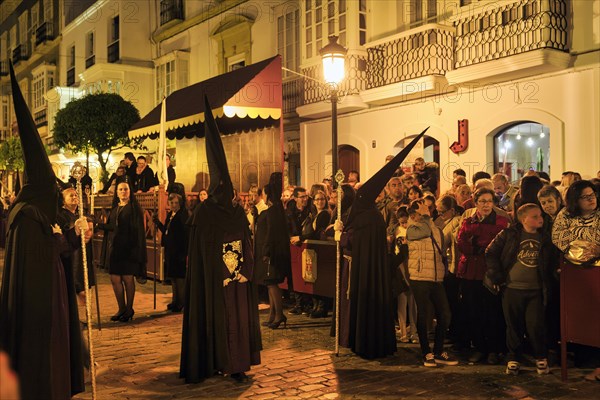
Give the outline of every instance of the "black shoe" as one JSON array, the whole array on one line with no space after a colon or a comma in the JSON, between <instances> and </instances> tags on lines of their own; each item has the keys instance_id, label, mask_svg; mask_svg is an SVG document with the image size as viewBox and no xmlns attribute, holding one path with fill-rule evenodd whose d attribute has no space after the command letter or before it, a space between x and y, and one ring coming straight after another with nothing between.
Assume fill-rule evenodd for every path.
<instances>
[{"instance_id":1,"label":"black shoe","mask_svg":"<svg viewBox=\"0 0 600 400\"><path fill-rule=\"evenodd\" d=\"M285 329L287 325L287 317L283 316L283 318L278 321L275 321L273 322L268 326L272 329L278 329L281 324L283 323Z\"/></svg>"},{"instance_id":2,"label":"black shoe","mask_svg":"<svg viewBox=\"0 0 600 400\"><path fill-rule=\"evenodd\" d=\"M239 372L241 373L235 373L230 375L232 379L239 383L243 383L248 381L248 376L243 372Z\"/></svg>"},{"instance_id":3,"label":"black shoe","mask_svg":"<svg viewBox=\"0 0 600 400\"><path fill-rule=\"evenodd\" d=\"M119 321L121 317L125 314L126 310L122 310L124 311L120 311L114 315L109 319L112 321Z\"/></svg>"},{"instance_id":4,"label":"black shoe","mask_svg":"<svg viewBox=\"0 0 600 400\"><path fill-rule=\"evenodd\" d=\"M183 305L179 306L173 306L171 309L172 312L174 313L178 313L182 311L184 307Z\"/></svg>"},{"instance_id":5,"label":"black shoe","mask_svg":"<svg viewBox=\"0 0 600 400\"><path fill-rule=\"evenodd\" d=\"M127 311L119 318L120 323L121 322L127 322L130 320L132 320L134 314L134 310L132 309Z\"/></svg>"}]
</instances>

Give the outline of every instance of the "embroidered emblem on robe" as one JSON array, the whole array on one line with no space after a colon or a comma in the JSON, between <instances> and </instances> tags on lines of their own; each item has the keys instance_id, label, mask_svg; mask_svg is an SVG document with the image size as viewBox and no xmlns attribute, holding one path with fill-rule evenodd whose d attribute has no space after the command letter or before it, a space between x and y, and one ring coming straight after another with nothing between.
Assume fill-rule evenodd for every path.
<instances>
[{"instance_id":1,"label":"embroidered emblem on robe","mask_svg":"<svg viewBox=\"0 0 600 400\"><path fill-rule=\"evenodd\" d=\"M242 246L242 240L237 240L232 242L226 243L223 244L223 260L228 270L233 275L238 268L239 270L239 264L244 261L243 257Z\"/></svg>"}]
</instances>

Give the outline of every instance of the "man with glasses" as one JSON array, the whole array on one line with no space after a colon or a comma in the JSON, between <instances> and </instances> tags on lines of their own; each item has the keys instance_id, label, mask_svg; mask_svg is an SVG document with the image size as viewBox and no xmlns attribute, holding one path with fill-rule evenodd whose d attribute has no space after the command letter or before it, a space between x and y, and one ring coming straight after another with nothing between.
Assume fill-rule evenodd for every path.
<instances>
[{"instance_id":1,"label":"man with glasses","mask_svg":"<svg viewBox=\"0 0 600 400\"><path fill-rule=\"evenodd\" d=\"M291 203L287 208L288 229L290 236L290 244L300 246L308 233L311 224L310 211L311 208L308 203L309 198L306 189L302 187L295 187L293 193ZM288 312L292 314L301 314L303 311L304 296L300 293L294 293L290 292L290 294L295 300L295 306Z\"/></svg>"}]
</instances>

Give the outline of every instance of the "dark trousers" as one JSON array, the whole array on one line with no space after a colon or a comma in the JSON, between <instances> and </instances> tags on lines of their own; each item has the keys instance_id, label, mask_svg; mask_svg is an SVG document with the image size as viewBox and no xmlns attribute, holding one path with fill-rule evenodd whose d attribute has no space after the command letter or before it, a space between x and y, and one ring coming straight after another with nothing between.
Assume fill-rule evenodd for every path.
<instances>
[{"instance_id":1,"label":"dark trousers","mask_svg":"<svg viewBox=\"0 0 600 400\"><path fill-rule=\"evenodd\" d=\"M493 295L483 286L482 281L461 279L461 297L462 309L465 313L468 336L476 350L485 354L492 352L496 353L503 352L505 345L505 332L506 330L502 310L501 297Z\"/></svg>"},{"instance_id":2,"label":"dark trousers","mask_svg":"<svg viewBox=\"0 0 600 400\"><path fill-rule=\"evenodd\" d=\"M435 334L433 354L438 355L443 352L444 339L451 320L451 314L444 286L441 282L421 281L410 280L410 284L415 300L417 307L417 321L416 325L421 349L423 356L431 352L428 339L428 321L431 315L435 315L437 322Z\"/></svg>"},{"instance_id":3,"label":"dark trousers","mask_svg":"<svg viewBox=\"0 0 600 400\"><path fill-rule=\"evenodd\" d=\"M545 310L543 304L543 298L541 290L523 290L506 288L502 297L502 303L506 324L506 343L509 351L507 361L517 361L522 351L523 340L526 332L533 350L533 354L536 359L547 358L547 351L545 333Z\"/></svg>"},{"instance_id":4,"label":"dark trousers","mask_svg":"<svg viewBox=\"0 0 600 400\"><path fill-rule=\"evenodd\" d=\"M447 295L448 301L452 317L450 323L448 334L450 338L461 344L459 330L460 332L459 326L460 322L458 319L460 313L459 308L459 281L455 274L449 273L444 279L444 287Z\"/></svg>"}]
</instances>

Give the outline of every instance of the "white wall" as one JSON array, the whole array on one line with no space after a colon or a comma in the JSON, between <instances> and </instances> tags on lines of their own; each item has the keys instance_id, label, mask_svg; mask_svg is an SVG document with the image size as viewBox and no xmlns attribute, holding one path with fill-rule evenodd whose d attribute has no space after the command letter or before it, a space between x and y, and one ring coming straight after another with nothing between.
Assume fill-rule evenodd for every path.
<instances>
[{"instance_id":1,"label":"white wall","mask_svg":"<svg viewBox=\"0 0 600 400\"><path fill-rule=\"evenodd\" d=\"M550 158L552 179L559 179L561 172L567 169L577 171L588 177L593 177L600 168L600 125L598 115L600 101L597 89L600 85L600 63L577 70L571 69L558 74L528 78L520 81L488 86L471 91L461 90L455 93L434 97L338 116L338 145L349 144L360 149L361 176L364 181L382 166L386 155L391 154L396 143L401 139L418 133L427 126L431 126L427 134L440 142L441 191L449 188L452 170L460 167L466 170L468 176L478 170L484 169L491 173L493 169L492 136L512 122L532 120L550 128ZM323 178L330 167L325 165L326 153L331 151L331 123L328 119L301 123L301 155L302 185L308 185ZM469 146L466 152L456 155L449 150L449 146L457 139L457 120L469 119ZM515 99L514 83L518 83L521 103ZM372 140L377 140L377 147L372 149Z\"/></svg>"}]
</instances>

